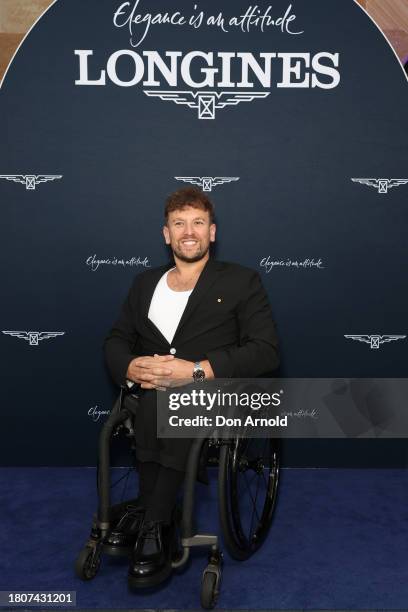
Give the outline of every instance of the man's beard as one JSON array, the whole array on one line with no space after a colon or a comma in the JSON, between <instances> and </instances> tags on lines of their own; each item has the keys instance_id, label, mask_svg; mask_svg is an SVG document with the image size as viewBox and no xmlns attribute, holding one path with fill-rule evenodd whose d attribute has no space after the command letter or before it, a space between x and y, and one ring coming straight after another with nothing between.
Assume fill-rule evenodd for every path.
<instances>
[{"instance_id":1,"label":"man's beard","mask_svg":"<svg viewBox=\"0 0 408 612\"><path fill-rule=\"evenodd\" d=\"M197 262L204 258L207 254L209 250L209 244L206 249L202 251L201 250L199 251L195 254L190 256L186 255L181 251L177 248L172 247L173 253L173 254L177 256L177 258L184 262L191 263Z\"/></svg>"}]
</instances>

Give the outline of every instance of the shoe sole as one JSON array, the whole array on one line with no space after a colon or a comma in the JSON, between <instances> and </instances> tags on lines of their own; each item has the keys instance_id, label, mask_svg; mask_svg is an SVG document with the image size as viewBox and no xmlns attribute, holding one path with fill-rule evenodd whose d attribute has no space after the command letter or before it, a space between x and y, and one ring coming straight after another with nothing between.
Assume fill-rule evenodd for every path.
<instances>
[{"instance_id":1,"label":"shoe sole","mask_svg":"<svg viewBox=\"0 0 408 612\"><path fill-rule=\"evenodd\" d=\"M160 571L151 576L144 577L134 576L128 573L128 584L130 588L144 588L153 587L158 585L163 582L171 575L172 571L171 565L167 565Z\"/></svg>"}]
</instances>

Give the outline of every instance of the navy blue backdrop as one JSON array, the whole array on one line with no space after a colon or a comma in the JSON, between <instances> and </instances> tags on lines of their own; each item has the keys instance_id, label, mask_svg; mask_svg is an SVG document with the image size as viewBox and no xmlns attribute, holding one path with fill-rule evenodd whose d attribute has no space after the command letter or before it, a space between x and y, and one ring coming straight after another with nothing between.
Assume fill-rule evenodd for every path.
<instances>
[{"instance_id":1,"label":"navy blue backdrop","mask_svg":"<svg viewBox=\"0 0 408 612\"><path fill-rule=\"evenodd\" d=\"M167 194L189 183L174 177L230 177L239 180L207 185L216 208L218 230L215 257L258 269L270 296L280 338L283 376L406 377L408 338L378 345L353 341L344 335L406 334L408 305L406 236L408 183L396 187L355 183L351 178L408 178L406 124L408 89L403 69L381 32L353 0L294 0L290 28L303 34L289 34L278 27L241 29L231 26L227 32L204 23L200 28L152 24L142 44L132 48L127 28L113 25L113 14L121 3L113 0L58 0L29 34L15 58L0 90L0 175L54 175L62 177L35 184L0 179L2 240L1 271L1 330L21 334L0 333L2 409L1 463L8 465L94 465L98 432L117 392L105 368L100 347L135 274L169 258L161 237L163 203ZM198 90L180 81L171 87L157 71L162 87L118 87L106 75L106 86L79 86L79 57L74 50L89 50L89 79L97 79L116 50L158 51L165 60L165 51L247 52L259 60L259 53L339 53L340 84L333 89L276 87L282 76L282 60L272 60L271 87L262 86L250 68L254 91L270 95L214 109L214 119L199 119L197 107L146 94L143 90L187 91L186 101L195 104ZM406 465L406 441L287 441L285 465ZM143 2L137 7L140 14L178 11L191 16L194 4L186 0ZM229 17L245 13L249 4L222 0L215 7ZM128 55L116 62L120 79L129 81L136 66ZM194 79L203 79L204 59L191 62ZM214 14L214 3L202 0L195 13ZM289 2L273 2L274 17L285 14ZM235 63L230 77L238 83L239 62ZM215 86L199 90L217 92L234 89ZM143 30L141 23L135 27L134 44ZM42 332L65 332L47 339ZM224 100L209 93L211 103Z\"/></svg>"}]
</instances>

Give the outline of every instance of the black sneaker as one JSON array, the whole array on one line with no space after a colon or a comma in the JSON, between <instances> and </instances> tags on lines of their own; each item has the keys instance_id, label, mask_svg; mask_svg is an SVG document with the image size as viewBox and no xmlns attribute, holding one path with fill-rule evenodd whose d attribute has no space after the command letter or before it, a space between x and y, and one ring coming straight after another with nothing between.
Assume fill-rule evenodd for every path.
<instances>
[{"instance_id":1,"label":"black sneaker","mask_svg":"<svg viewBox=\"0 0 408 612\"><path fill-rule=\"evenodd\" d=\"M172 571L172 555L174 546L175 534L175 528L173 523L169 525L162 523L164 522L145 521L142 526L133 552L129 569L129 586L137 588L155 586L159 584L169 577Z\"/></svg>"},{"instance_id":2,"label":"black sneaker","mask_svg":"<svg viewBox=\"0 0 408 612\"><path fill-rule=\"evenodd\" d=\"M110 554L117 555L128 554L132 551L139 533L143 520L145 511L141 506L126 506L126 511L117 524L105 538L104 543L104 551Z\"/></svg>"}]
</instances>

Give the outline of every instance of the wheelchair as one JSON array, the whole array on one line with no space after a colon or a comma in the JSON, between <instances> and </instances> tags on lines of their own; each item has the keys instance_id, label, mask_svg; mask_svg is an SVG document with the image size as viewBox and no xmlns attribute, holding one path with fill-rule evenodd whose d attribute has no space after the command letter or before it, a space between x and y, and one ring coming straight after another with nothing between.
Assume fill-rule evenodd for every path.
<instances>
[{"instance_id":1,"label":"wheelchair","mask_svg":"<svg viewBox=\"0 0 408 612\"><path fill-rule=\"evenodd\" d=\"M208 563L203 572L201 586L201 606L205 609L212 609L216 604L220 591L223 557L217 535L196 532L193 521L195 486L197 479L208 484L207 466L218 466L218 505L221 528L226 549L233 559L245 561L261 547L267 536L272 522L278 491L280 456L280 440L268 438L259 439L236 437L229 439L209 438L195 439L191 446L184 483L184 491L181 514L178 518L180 545L177 555L173 557L172 568L176 570L186 565L192 547L205 547L209 549ZM74 569L77 577L85 581L93 579L99 571L102 554L119 554L104 544L104 539L110 530L115 525L128 507L137 504L137 499L130 499L111 506L110 449L112 438L124 434L130 441L134 452L132 411L125 405L130 391L122 387L120 395L100 433L97 480L98 494L98 508L93 518L90 536L77 558Z\"/></svg>"}]
</instances>

